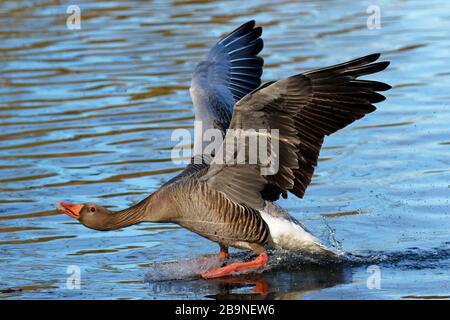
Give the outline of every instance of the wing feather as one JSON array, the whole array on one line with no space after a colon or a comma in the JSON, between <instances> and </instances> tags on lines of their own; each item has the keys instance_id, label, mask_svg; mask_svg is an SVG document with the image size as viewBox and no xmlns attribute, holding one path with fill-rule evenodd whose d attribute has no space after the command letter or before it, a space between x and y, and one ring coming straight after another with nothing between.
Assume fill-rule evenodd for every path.
<instances>
[{"instance_id":1,"label":"wing feather","mask_svg":"<svg viewBox=\"0 0 450 320\"><path fill-rule=\"evenodd\" d=\"M206 59L198 64L193 73L190 91L194 106L195 112L196 126L201 122L202 130L195 130L202 136L196 136L194 149L203 151L204 147L201 138L206 130L216 128L221 130L224 135L229 126L232 115L234 104L244 96L259 86L261 82L260 78L262 74L263 59L257 56L263 47L263 41L260 37L262 33L262 27L255 27L255 21L252 20L242 25L219 41L210 51Z\"/></svg>"},{"instance_id":2,"label":"wing feather","mask_svg":"<svg viewBox=\"0 0 450 320\"><path fill-rule=\"evenodd\" d=\"M272 150L272 161L277 161L279 170L272 174L263 174L264 163L248 164L249 157L246 153L245 163L221 163L219 156L215 157L203 178L213 188L224 193L232 201L258 209L262 209L266 200L274 201L290 192L299 197L303 197L306 189L310 183L317 163L324 137L333 133L376 109L373 104L383 101L385 97L377 92L390 89L390 85L380 82L357 79L361 76L372 74L384 70L390 62L374 62L379 58L380 54L373 54L330 67L310 71L263 85L240 100L235 106L230 127L245 132L252 130L266 130L271 141L277 141L279 146L278 150ZM233 144L236 150L249 150L248 140L235 140L231 130L226 135L223 146ZM274 129L278 130L278 137L269 132Z\"/></svg>"}]
</instances>

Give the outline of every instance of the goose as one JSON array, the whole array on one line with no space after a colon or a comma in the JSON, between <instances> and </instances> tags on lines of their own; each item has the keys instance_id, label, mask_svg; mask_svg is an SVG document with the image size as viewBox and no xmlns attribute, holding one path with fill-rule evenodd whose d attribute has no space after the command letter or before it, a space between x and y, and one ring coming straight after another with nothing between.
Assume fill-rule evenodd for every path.
<instances>
[{"instance_id":1,"label":"goose","mask_svg":"<svg viewBox=\"0 0 450 320\"><path fill-rule=\"evenodd\" d=\"M201 122L201 130L195 135L194 149L204 150L202 135L209 129L219 130L223 136L223 145L233 139L232 131L260 130L267 139L278 143L278 148L272 152L278 168L275 172L265 171L263 162L223 162L215 152L194 155L186 168L144 199L131 207L115 212L97 204L89 203L76 204L63 202L58 203L59 211L75 219L88 228L103 231L119 229L143 222L175 223L220 245L219 255L225 265L200 274L205 279L229 276L239 272L251 272L266 265L269 261L268 250L279 249L329 254L336 254L324 245L299 222L275 203L280 197L287 198L288 192L302 199L318 162L319 153L325 137L345 127L375 110L374 104L386 99L380 92L392 88L383 82L359 79L359 77L379 72L387 68L389 61L377 62L380 53L371 54L343 63L290 76L282 79L261 84L263 60L258 54L263 50L262 29L251 20L228 34L213 46L205 60L198 63L193 72L190 92L195 112L195 130ZM252 261L225 263L229 256L229 247L253 251L256 256ZM235 143L246 149L250 142L242 138Z\"/></svg>"}]
</instances>

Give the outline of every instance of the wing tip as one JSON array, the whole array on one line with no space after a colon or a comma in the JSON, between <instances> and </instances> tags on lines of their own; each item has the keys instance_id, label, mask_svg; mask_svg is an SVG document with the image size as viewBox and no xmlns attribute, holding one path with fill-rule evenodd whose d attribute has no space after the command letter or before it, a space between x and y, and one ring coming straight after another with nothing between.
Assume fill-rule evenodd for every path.
<instances>
[{"instance_id":1,"label":"wing tip","mask_svg":"<svg viewBox=\"0 0 450 320\"><path fill-rule=\"evenodd\" d=\"M376 62L381 66L379 67L383 67L382 71L383 70L385 69L390 65L390 61L379 61L381 62Z\"/></svg>"},{"instance_id":2,"label":"wing tip","mask_svg":"<svg viewBox=\"0 0 450 320\"><path fill-rule=\"evenodd\" d=\"M365 60L369 60L370 62L368 63L373 62L379 59L381 55L381 53L372 53L374 54L370 54L362 58Z\"/></svg>"},{"instance_id":3,"label":"wing tip","mask_svg":"<svg viewBox=\"0 0 450 320\"><path fill-rule=\"evenodd\" d=\"M253 19L250 20L244 24L252 25L252 27L254 27L256 23L257 22Z\"/></svg>"},{"instance_id":4,"label":"wing tip","mask_svg":"<svg viewBox=\"0 0 450 320\"><path fill-rule=\"evenodd\" d=\"M372 53L374 54L366 55L368 56L361 58L366 61L365 65L372 63L374 64L372 65L376 65L379 66L380 71L384 70L385 69L389 66L391 62L387 60L385 61L379 61L375 63L372 62L374 62L378 60L381 56L381 53Z\"/></svg>"},{"instance_id":5,"label":"wing tip","mask_svg":"<svg viewBox=\"0 0 450 320\"><path fill-rule=\"evenodd\" d=\"M228 39L231 39L237 36L239 37L241 33L246 34L250 32L255 29L256 22L252 19L241 25L232 31L226 34L218 43L219 44L225 43Z\"/></svg>"}]
</instances>

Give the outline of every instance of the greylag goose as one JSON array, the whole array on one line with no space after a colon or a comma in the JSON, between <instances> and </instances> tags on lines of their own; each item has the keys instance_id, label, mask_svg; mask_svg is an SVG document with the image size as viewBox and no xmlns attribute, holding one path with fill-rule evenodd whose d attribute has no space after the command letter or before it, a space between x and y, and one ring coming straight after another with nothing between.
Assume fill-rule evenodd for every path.
<instances>
[{"instance_id":1,"label":"greylag goose","mask_svg":"<svg viewBox=\"0 0 450 320\"><path fill-rule=\"evenodd\" d=\"M193 157L191 163L180 173L140 202L124 210L113 212L100 205L89 203L81 204L59 203L60 210L89 228L102 231L122 228L142 222L156 222L175 223L220 245L220 258L227 259L229 246L251 250L258 256L253 260L246 262L235 262L202 274L204 278L224 277L237 272L263 267L268 261L267 249L274 248L327 253L331 252L301 224L274 203L281 196L286 198L289 192L302 199L312 178L324 138L376 109L373 104L383 101L385 97L377 92L390 89L389 85L381 82L359 79L359 77L382 71L390 64L386 61L375 62L381 55L377 53L365 56L340 64L295 75L276 81L261 84L263 61L258 55L264 46L261 37L262 27L255 27L255 21L249 21L226 36L211 49L206 59L198 64L194 71L190 90L195 111L196 126L200 123L201 129L196 128L194 149L200 148L202 153ZM261 130L268 139L278 143L278 149L273 151L278 169L274 172L263 171L265 165L261 162L249 163L247 157L243 163L217 161L221 157L213 152L205 152L202 136L209 129L219 130L223 135L223 144L234 139L232 130ZM239 147L247 148L248 139L238 140Z\"/></svg>"}]
</instances>

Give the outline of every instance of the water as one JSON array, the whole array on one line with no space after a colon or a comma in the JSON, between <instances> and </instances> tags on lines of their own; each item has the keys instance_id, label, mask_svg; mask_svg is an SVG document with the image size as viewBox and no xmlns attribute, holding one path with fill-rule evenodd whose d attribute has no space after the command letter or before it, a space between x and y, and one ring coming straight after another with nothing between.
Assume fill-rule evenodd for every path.
<instances>
[{"instance_id":1,"label":"water","mask_svg":"<svg viewBox=\"0 0 450 320\"><path fill-rule=\"evenodd\" d=\"M366 299L449 298L450 292L450 209L450 106L450 71L449 56L450 4L444 1L377 1L381 9L381 29L370 30L366 27L368 0L352 4L347 1L282 1L276 4L258 1L196 1L77 1L81 9L81 30L67 30L66 23L68 1L1 2L0 8L0 298L53 299L178 299L183 298L276 299ZM392 62L388 70L374 77L394 86L376 112L327 139L315 177L303 200L291 198L280 203L328 244L335 238L347 255L338 263L321 264L284 254L275 254L276 266L263 273L210 281L189 278L169 281L143 280L158 264L172 262L182 268L183 261L216 252L219 246L174 225L143 224L121 230L106 233L89 230L54 210L57 201L94 202L116 208L129 206L147 195L183 168L171 162L171 131L177 128L193 128L193 113L188 90L192 69L219 37L249 19L256 19L264 28L265 82L313 68L324 66L374 52L383 52L383 58ZM72 279L79 267L81 274L81 289L71 289ZM370 276L380 275L379 289L373 287ZM246 253L232 251L234 259L248 258Z\"/></svg>"}]
</instances>

